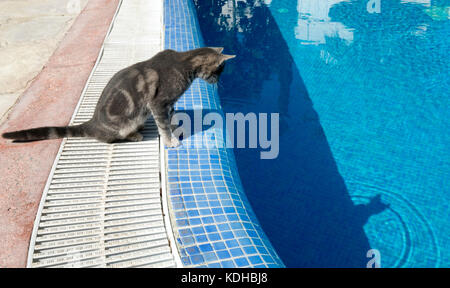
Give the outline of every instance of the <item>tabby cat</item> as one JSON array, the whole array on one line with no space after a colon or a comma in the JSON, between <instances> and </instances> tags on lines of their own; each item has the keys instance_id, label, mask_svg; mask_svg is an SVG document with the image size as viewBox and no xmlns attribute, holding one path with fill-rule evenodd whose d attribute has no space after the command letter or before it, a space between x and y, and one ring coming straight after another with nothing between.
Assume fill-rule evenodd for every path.
<instances>
[{"instance_id":1,"label":"tabby cat","mask_svg":"<svg viewBox=\"0 0 450 288\"><path fill-rule=\"evenodd\" d=\"M140 141L144 138L139 132L144 126L145 121L152 114L163 142L168 147L175 147L181 144L172 134L170 123L174 104L189 87L194 79L199 78L203 79L210 83L216 83L224 68L225 61L236 56L222 54L223 48L206 47L184 52L177 52L173 50L164 50L148 60L133 65L120 71L113 76L104 89L100 97L93 116L89 121L79 125L63 127L44 127L5 133L1 136L20 142L69 137L91 137L103 142L110 143L120 141Z\"/></svg>"}]
</instances>

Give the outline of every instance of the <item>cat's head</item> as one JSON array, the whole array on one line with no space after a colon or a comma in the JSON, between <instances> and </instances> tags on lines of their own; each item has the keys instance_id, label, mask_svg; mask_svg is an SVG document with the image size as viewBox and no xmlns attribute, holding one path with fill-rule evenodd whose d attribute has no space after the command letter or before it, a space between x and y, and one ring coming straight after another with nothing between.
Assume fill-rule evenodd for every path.
<instances>
[{"instance_id":1,"label":"cat's head","mask_svg":"<svg viewBox=\"0 0 450 288\"><path fill-rule=\"evenodd\" d=\"M193 58L192 62L194 65L196 73L196 77L203 79L209 83L217 83L220 75L223 71L225 66L226 61L235 57L235 55L231 55L221 54L224 48L220 47L207 47L198 49L196 54Z\"/></svg>"}]
</instances>

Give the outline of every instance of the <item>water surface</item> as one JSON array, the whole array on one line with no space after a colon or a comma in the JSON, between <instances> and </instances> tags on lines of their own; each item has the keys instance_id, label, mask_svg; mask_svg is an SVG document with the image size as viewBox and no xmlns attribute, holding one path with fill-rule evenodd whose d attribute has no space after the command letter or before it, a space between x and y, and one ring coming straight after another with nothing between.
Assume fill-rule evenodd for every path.
<instances>
[{"instance_id":1,"label":"water surface","mask_svg":"<svg viewBox=\"0 0 450 288\"><path fill-rule=\"evenodd\" d=\"M450 152L449 47L450 26L448 1L420 0L410 1L404 0L380 1L381 5L372 5L375 1L311 0L236 1L231 0L211 1L195 1L203 36L207 45L225 47L225 52L239 56L229 63L218 88L224 112L280 112L280 155L275 160L260 160L259 149L235 149L238 168L247 195L264 229L285 264L290 267L365 267L368 261L367 254L368 249L379 249L382 267L421 267L450 266L450 208Z\"/></svg>"}]
</instances>

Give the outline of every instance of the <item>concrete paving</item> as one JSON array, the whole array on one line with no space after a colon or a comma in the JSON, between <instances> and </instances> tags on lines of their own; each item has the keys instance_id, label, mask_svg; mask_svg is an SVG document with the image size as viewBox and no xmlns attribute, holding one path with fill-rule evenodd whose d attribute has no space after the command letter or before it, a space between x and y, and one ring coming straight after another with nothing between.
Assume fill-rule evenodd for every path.
<instances>
[{"instance_id":1,"label":"concrete paving","mask_svg":"<svg viewBox=\"0 0 450 288\"><path fill-rule=\"evenodd\" d=\"M1 0L0 5L0 118L0 123L5 120L5 116L20 96L42 69L76 18L89 0Z\"/></svg>"}]
</instances>

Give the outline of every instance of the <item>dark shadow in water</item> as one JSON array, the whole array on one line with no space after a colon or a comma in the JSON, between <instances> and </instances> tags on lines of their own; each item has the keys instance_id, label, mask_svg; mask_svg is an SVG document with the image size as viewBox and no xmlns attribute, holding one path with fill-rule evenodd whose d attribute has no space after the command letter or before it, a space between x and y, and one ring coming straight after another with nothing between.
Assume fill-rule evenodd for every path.
<instances>
[{"instance_id":1,"label":"dark shadow in water","mask_svg":"<svg viewBox=\"0 0 450 288\"><path fill-rule=\"evenodd\" d=\"M245 191L261 224L281 258L288 267L365 267L369 259L365 256L370 248L363 226L371 215L381 212L386 207L376 198L368 204L355 206L350 197L343 179L338 170L317 114L314 109L306 87L289 51L288 47L269 9L260 1L199 1L195 1L203 36L207 46L224 46L226 54L236 54L237 58L229 62L222 77L219 92L225 112L280 112L280 153L278 158L273 160L260 160L260 151L256 149L235 149L236 160Z\"/></svg>"}]
</instances>

